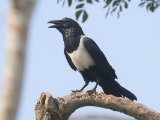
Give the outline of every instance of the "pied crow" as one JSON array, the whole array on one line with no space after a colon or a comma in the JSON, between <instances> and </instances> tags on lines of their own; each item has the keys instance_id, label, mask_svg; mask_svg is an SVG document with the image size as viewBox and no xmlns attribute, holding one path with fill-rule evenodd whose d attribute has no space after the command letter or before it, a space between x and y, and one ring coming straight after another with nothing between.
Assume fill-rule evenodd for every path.
<instances>
[{"instance_id":1,"label":"pied crow","mask_svg":"<svg viewBox=\"0 0 160 120\"><path fill-rule=\"evenodd\" d=\"M81 92L89 83L90 82L96 82L96 83L95 87L91 90L87 91L90 96L93 92L95 92L98 85L102 87L103 91L107 94L111 94L118 97L126 97L130 99L131 100L137 100L136 96L128 90L123 87L116 81L117 77L114 70L107 60L104 54L93 40L85 35L82 29L77 22L70 18L64 18L61 20L52 20L47 23L53 24L48 28L54 28L58 29L61 34L62 34L64 43L64 53L69 64L72 69L76 71L79 71L83 78L85 82L85 84L80 90L76 90L73 92Z\"/></svg>"}]
</instances>

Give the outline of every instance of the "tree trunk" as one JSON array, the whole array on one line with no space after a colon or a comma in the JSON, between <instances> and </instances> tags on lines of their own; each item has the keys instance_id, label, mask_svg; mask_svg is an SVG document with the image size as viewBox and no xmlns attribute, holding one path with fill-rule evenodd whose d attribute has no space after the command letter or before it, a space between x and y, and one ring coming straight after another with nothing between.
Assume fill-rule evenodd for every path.
<instances>
[{"instance_id":1,"label":"tree trunk","mask_svg":"<svg viewBox=\"0 0 160 120\"><path fill-rule=\"evenodd\" d=\"M27 39L28 27L32 12L36 2L36 0L12 0L9 16L9 25L7 37L7 54L5 70L4 77L4 85L2 93L2 100L0 110L0 120L14 120L16 119L16 115L20 99L20 97L22 86L23 76L24 72L26 48Z\"/></svg>"}]
</instances>

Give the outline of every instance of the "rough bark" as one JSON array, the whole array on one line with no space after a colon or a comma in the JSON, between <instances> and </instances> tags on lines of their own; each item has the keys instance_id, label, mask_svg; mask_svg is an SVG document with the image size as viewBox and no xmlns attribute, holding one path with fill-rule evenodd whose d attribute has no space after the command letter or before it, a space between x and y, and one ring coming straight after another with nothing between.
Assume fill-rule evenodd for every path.
<instances>
[{"instance_id":1,"label":"rough bark","mask_svg":"<svg viewBox=\"0 0 160 120\"><path fill-rule=\"evenodd\" d=\"M27 39L28 27L32 12L36 2L36 0L12 0L11 5L11 7L9 13L9 21L7 36L7 52L5 69L4 78L4 87L2 93L2 97L0 111L0 120L15 120L16 118L16 114L18 107L19 103L23 77L25 61L25 55Z\"/></svg>"},{"instance_id":2,"label":"rough bark","mask_svg":"<svg viewBox=\"0 0 160 120\"><path fill-rule=\"evenodd\" d=\"M50 93L42 93L37 103L35 108L36 116L36 120L68 120L71 114L76 110L81 107L88 106L95 106L113 110L114 111L118 111L130 116L131 116L139 120L160 120L160 113L157 112L149 108L144 105L131 100L119 97L116 97L111 95L107 95L103 93L95 93L90 96L86 93L85 92L82 92L78 93L73 93L67 96L55 98L54 99Z\"/></svg>"}]
</instances>

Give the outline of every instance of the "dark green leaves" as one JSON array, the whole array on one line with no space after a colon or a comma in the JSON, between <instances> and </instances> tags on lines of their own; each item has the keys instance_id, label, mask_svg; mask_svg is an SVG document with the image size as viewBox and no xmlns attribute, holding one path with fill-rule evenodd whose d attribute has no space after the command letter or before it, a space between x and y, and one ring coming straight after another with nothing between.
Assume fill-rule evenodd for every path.
<instances>
[{"instance_id":1,"label":"dark green leaves","mask_svg":"<svg viewBox=\"0 0 160 120\"><path fill-rule=\"evenodd\" d=\"M155 8L153 1L152 3L147 4L146 8L151 11L154 12L154 8Z\"/></svg>"},{"instance_id":2,"label":"dark green leaves","mask_svg":"<svg viewBox=\"0 0 160 120\"><path fill-rule=\"evenodd\" d=\"M84 11L83 16L82 22L84 22L88 19L88 15L86 11Z\"/></svg>"},{"instance_id":3,"label":"dark green leaves","mask_svg":"<svg viewBox=\"0 0 160 120\"><path fill-rule=\"evenodd\" d=\"M87 0L87 3L92 4L94 2L91 0Z\"/></svg>"},{"instance_id":4,"label":"dark green leaves","mask_svg":"<svg viewBox=\"0 0 160 120\"><path fill-rule=\"evenodd\" d=\"M76 17L76 20L78 20L83 11L84 10L82 10L76 11L76 15L75 13Z\"/></svg>"},{"instance_id":5,"label":"dark green leaves","mask_svg":"<svg viewBox=\"0 0 160 120\"><path fill-rule=\"evenodd\" d=\"M72 0L68 0L68 6L70 7L72 4Z\"/></svg>"},{"instance_id":6,"label":"dark green leaves","mask_svg":"<svg viewBox=\"0 0 160 120\"><path fill-rule=\"evenodd\" d=\"M76 17L76 19L77 21L82 14L82 22L85 22L88 18L88 13L84 10L83 10L76 11L76 15L75 13Z\"/></svg>"},{"instance_id":7,"label":"dark green leaves","mask_svg":"<svg viewBox=\"0 0 160 120\"><path fill-rule=\"evenodd\" d=\"M76 18L77 21L80 17L81 15L82 17L82 22L85 22L88 18L88 14L84 8L84 7L86 4L87 3L92 4L92 0L84 0L86 1L77 2L80 3L76 5L76 10L77 10L75 14Z\"/></svg>"},{"instance_id":8,"label":"dark green leaves","mask_svg":"<svg viewBox=\"0 0 160 120\"><path fill-rule=\"evenodd\" d=\"M138 5L141 7L143 7L145 4L145 2L142 2Z\"/></svg>"},{"instance_id":9,"label":"dark green leaves","mask_svg":"<svg viewBox=\"0 0 160 120\"><path fill-rule=\"evenodd\" d=\"M104 0L104 1L106 5L105 4L104 8L108 8L107 13L106 11L106 15L107 17L109 13L114 14L112 13L117 13L117 17L120 17L120 13L122 12L124 8L127 9L128 7L128 3L129 5L130 0Z\"/></svg>"},{"instance_id":10,"label":"dark green leaves","mask_svg":"<svg viewBox=\"0 0 160 120\"><path fill-rule=\"evenodd\" d=\"M106 4L109 5L112 1L113 0L106 0Z\"/></svg>"},{"instance_id":11,"label":"dark green leaves","mask_svg":"<svg viewBox=\"0 0 160 120\"><path fill-rule=\"evenodd\" d=\"M111 4L112 0L104 0L105 4L106 5L102 8L105 8L109 6Z\"/></svg>"},{"instance_id":12,"label":"dark green leaves","mask_svg":"<svg viewBox=\"0 0 160 120\"><path fill-rule=\"evenodd\" d=\"M75 7L76 11L75 16L77 20L81 18L80 17L82 18L82 22L85 22L88 18L87 7L85 7L89 4L90 5L95 5L92 3L97 3L102 2L104 3L104 7L102 8L106 9L106 16L108 16L110 14L116 13L119 18L121 12L125 10L123 9L128 9L129 5L129 2L132 0L57 0L58 3L62 2L62 5L67 4L70 8L70 6L75 5ZM158 8L159 8L160 4L160 0L140 0L140 4L139 5L140 7L144 7L145 6L147 10L153 12Z\"/></svg>"},{"instance_id":13,"label":"dark green leaves","mask_svg":"<svg viewBox=\"0 0 160 120\"><path fill-rule=\"evenodd\" d=\"M114 8L114 6L118 6L120 4L121 0L115 0L112 5Z\"/></svg>"},{"instance_id":14,"label":"dark green leaves","mask_svg":"<svg viewBox=\"0 0 160 120\"><path fill-rule=\"evenodd\" d=\"M160 5L160 0L141 0L141 3L138 5L141 7L146 6L146 9L152 12L154 12Z\"/></svg>"},{"instance_id":15,"label":"dark green leaves","mask_svg":"<svg viewBox=\"0 0 160 120\"><path fill-rule=\"evenodd\" d=\"M124 6L127 10L128 6L128 4L125 0L124 2Z\"/></svg>"},{"instance_id":16,"label":"dark green leaves","mask_svg":"<svg viewBox=\"0 0 160 120\"><path fill-rule=\"evenodd\" d=\"M85 3L81 3L80 5L79 3L76 7L76 9L78 9L83 8L84 4Z\"/></svg>"}]
</instances>

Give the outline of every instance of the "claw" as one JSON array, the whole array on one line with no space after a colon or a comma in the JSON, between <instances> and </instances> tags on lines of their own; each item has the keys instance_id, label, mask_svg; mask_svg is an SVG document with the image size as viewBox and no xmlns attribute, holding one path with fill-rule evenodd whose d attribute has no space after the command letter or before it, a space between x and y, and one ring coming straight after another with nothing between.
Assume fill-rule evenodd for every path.
<instances>
[{"instance_id":1,"label":"claw","mask_svg":"<svg viewBox=\"0 0 160 120\"><path fill-rule=\"evenodd\" d=\"M87 92L89 96L90 95L95 92L96 92L96 89L98 85L99 81L98 80L95 86L92 90L88 90Z\"/></svg>"},{"instance_id":2,"label":"claw","mask_svg":"<svg viewBox=\"0 0 160 120\"><path fill-rule=\"evenodd\" d=\"M85 87L87 86L89 82L85 82L85 85L79 90L70 90L73 92L82 92Z\"/></svg>"},{"instance_id":3,"label":"claw","mask_svg":"<svg viewBox=\"0 0 160 120\"><path fill-rule=\"evenodd\" d=\"M93 90L89 90L87 91L88 95L90 95L94 93L95 91L96 93L96 89L91 89Z\"/></svg>"}]
</instances>

